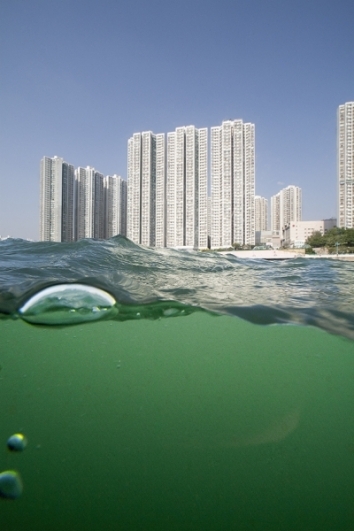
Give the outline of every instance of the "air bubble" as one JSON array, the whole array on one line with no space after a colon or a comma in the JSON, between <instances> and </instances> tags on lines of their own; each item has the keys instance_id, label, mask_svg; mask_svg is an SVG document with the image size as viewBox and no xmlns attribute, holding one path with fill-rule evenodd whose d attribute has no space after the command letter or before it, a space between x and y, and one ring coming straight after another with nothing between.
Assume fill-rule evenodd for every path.
<instances>
[{"instance_id":1,"label":"air bubble","mask_svg":"<svg viewBox=\"0 0 354 531\"><path fill-rule=\"evenodd\" d=\"M57 325L82 323L97 320L103 317L113 316L117 313L116 302L112 295L105 291L95 287L82 284L61 284L46 288L33 296L19 309L20 316L25 320L31 323Z\"/></svg>"},{"instance_id":2,"label":"air bubble","mask_svg":"<svg viewBox=\"0 0 354 531\"><path fill-rule=\"evenodd\" d=\"M18 472L11 470L0 473L0 497L11 499L16 499L20 497L23 491L23 487L22 480Z\"/></svg>"},{"instance_id":3,"label":"air bubble","mask_svg":"<svg viewBox=\"0 0 354 531\"><path fill-rule=\"evenodd\" d=\"M163 315L166 317L174 316L180 313L178 309L174 308L170 308L163 311Z\"/></svg>"},{"instance_id":4,"label":"air bubble","mask_svg":"<svg viewBox=\"0 0 354 531\"><path fill-rule=\"evenodd\" d=\"M26 448L27 444L27 440L25 436L21 433L17 433L13 435L8 439L7 444L9 450L18 452L22 451Z\"/></svg>"}]
</instances>

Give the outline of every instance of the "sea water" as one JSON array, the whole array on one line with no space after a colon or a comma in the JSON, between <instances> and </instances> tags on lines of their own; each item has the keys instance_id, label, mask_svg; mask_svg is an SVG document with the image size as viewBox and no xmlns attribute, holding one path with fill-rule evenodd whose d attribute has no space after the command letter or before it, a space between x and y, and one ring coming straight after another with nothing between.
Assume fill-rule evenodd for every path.
<instances>
[{"instance_id":1,"label":"sea water","mask_svg":"<svg viewBox=\"0 0 354 531\"><path fill-rule=\"evenodd\" d=\"M93 530L211 530L354 530L354 263L301 258L280 262L238 260L211 253L189 253L141 248L120 237L107 241L84 241L72 244L32 243L16 240L0 242L0 406L0 471L16 470L22 478L23 492L18 499L0 499L0 526L2 531ZM21 308L46 288L65 284L94 287L106 292L115 299L114 312L92 322L88 318L71 325L62 317L77 309L68 295L59 310L52 300L39 311L36 318L50 314L52 325L26 323ZM9 452L6 442L13 433L23 433L28 442L23 452Z\"/></svg>"}]
</instances>

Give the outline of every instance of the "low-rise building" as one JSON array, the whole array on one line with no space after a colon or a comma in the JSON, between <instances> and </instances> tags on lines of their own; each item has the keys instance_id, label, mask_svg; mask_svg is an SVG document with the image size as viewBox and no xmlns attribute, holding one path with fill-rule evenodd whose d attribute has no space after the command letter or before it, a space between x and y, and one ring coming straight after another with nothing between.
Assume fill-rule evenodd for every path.
<instances>
[{"instance_id":1,"label":"low-rise building","mask_svg":"<svg viewBox=\"0 0 354 531\"><path fill-rule=\"evenodd\" d=\"M290 247L294 247L298 248L304 246L308 237L309 237L315 232L319 232L323 235L329 230L337 226L337 222L336 218L327 219L318 221L292 221L287 225L285 227L283 234L283 245L285 244Z\"/></svg>"},{"instance_id":2,"label":"low-rise building","mask_svg":"<svg viewBox=\"0 0 354 531\"><path fill-rule=\"evenodd\" d=\"M270 230L256 230L255 233L255 244L258 245L265 245L272 246L272 231Z\"/></svg>"}]
</instances>

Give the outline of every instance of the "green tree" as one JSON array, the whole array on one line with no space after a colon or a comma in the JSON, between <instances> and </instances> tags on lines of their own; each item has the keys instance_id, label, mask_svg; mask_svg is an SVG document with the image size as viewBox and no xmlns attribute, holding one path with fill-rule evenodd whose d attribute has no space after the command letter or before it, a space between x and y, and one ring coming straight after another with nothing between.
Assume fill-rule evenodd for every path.
<instances>
[{"instance_id":1,"label":"green tree","mask_svg":"<svg viewBox=\"0 0 354 531\"><path fill-rule=\"evenodd\" d=\"M321 232L315 232L308 238L306 242L313 247L326 247L332 250L336 248L337 242L340 249L341 248L354 247L354 229L349 229L335 227L327 231L322 237Z\"/></svg>"},{"instance_id":2,"label":"green tree","mask_svg":"<svg viewBox=\"0 0 354 531\"><path fill-rule=\"evenodd\" d=\"M354 247L354 228L350 229L347 229L346 233L347 239L347 245L351 247Z\"/></svg>"},{"instance_id":3,"label":"green tree","mask_svg":"<svg viewBox=\"0 0 354 531\"><path fill-rule=\"evenodd\" d=\"M315 231L312 235L307 238L306 243L310 245L312 246L310 247L324 247L326 244L325 236L322 235L320 231Z\"/></svg>"},{"instance_id":4,"label":"green tree","mask_svg":"<svg viewBox=\"0 0 354 531\"><path fill-rule=\"evenodd\" d=\"M340 246L347 245L347 230L348 229L335 227L326 232L325 236L326 246L329 247L333 247L335 246L337 242L338 242Z\"/></svg>"}]
</instances>

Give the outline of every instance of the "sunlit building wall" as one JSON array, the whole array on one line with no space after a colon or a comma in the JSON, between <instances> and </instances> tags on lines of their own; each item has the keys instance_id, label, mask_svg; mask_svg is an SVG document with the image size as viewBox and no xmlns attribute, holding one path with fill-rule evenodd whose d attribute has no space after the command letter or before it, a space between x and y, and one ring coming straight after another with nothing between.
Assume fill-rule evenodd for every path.
<instances>
[{"instance_id":1,"label":"sunlit building wall","mask_svg":"<svg viewBox=\"0 0 354 531\"><path fill-rule=\"evenodd\" d=\"M75 188L74 167L63 160L62 158L56 156L52 158L48 157L43 157L40 164L40 240L45 241L70 242L74 240L74 224Z\"/></svg>"},{"instance_id":2,"label":"sunlit building wall","mask_svg":"<svg viewBox=\"0 0 354 531\"><path fill-rule=\"evenodd\" d=\"M198 249L207 247L207 192L208 178L207 174L208 148L207 144L208 138L207 129L198 129L193 126L179 127L173 132L167 134L167 163L166 186L166 247L184 247Z\"/></svg>"},{"instance_id":3,"label":"sunlit building wall","mask_svg":"<svg viewBox=\"0 0 354 531\"><path fill-rule=\"evenodd\" d=\"M278 236L282 239L285 228L289 225L291 221L302 221L302 190L298 186L290 185L271 197L271 228L273 236Z\"/></svg>"},{"instance_id":4,"label":"sunlit building wall","mask_svg":"<svg viewBox=\"0 0 354 531\"><path fill-rule=\"evenodd\" d=\"M337 206L338 226L345 228L354 228L354 102L348 102L339 106L338 111L337 139L338 191L338 204Z\"/></svg>"},{"instance_id":5,"label":"sunlit building wall","mask_svg":"<svg viewBox=\"0 0 354 531\"><path fill-rule=\"evenodd\" d=\"M165 198L166 190L166 165L165 142L165 134L157 134L155 140L155 157L156 163L155 184L155 188L154 192L155 198L154 225L154 246L158 248L166 247L166 202Z\"/></svg>"},{"instance_id":6,"label":"sunlit building wall","mask_svg":"<svg viewBox=\"0 0 354 531\"><path fill-rule=\"evenodd\" d=\"M255 196L255 231L268 231L268 201L266 198L259 196Z\"/></svg>"},{"instance_id":7,"label":"sunlit building wall","mask_svg":"<svg viewBox=\"0 0 354 531\"><path fill-rule=\"evenodd\" d=\"M141 133L136 133L128 141L128 151L127 196L127 237L135 243L139 244L141 236L140 233L141 217Z\"/></svg>"},{"instance_id":8,"label":"sunlit building wall","mask_svg":"<svg viewBox=\"0 0 354 531\"><path fill-rule=\"evenodd\" d=\"M222 248L229 247L236 243L242 245L255 245L255 208L254 204L255 190L255 125L250 123L244 123L240 120L224 121L221 126L211 128L211 195L212 199L211 248Z\"/></svg>"},{"instance_id":9,"label":"sunlit building wall","mask_svg":"<svg viewBox=\"0 0 354 531\"><path fill-rule=\"evenodd\" d=\"M279 193L271 197L271 229L273 236L280 236L281 228L281 194Z\"/></svg>"},{"instance_id":10,"label":"sunlit building wall","mask_svg":"<svg viewBox=\"0 0 354 531\"><path fill-rule=\"evenodd\" d=\"M77 187L76 218L76 240L93 237L93 214L94 184L95 169L88 166L86 168L82 167L78 167L75 172Z\"/></svg>"},{"instance_id":11,"label":"sunlit building wall","mask_svg":"<svg viewBox=\"0 0 354 531\"><path fill-rule=\"evenodd\" d=\"M335 218L331 218L331 219L311 221L292 221L286 228L284 232L284 238L285 242L290 246L297 247L302 247L306 244L306 240L316 232L318 232L323 235L329 230L337 226L337 221Z\"/></svg>"},{"instance_id":12,"label":"sunlit building wall","mask_svg":"<svg viewBox=\"0 0 354 531\"><path fill-rule=\"evenodd\" d=\"M163 133L156 135L150 131L136 134L128 140L128 179L127 202L127 235L133 242L147 246L160 247L165 247L165 146Z\"/></svg>"}]
</instances>

